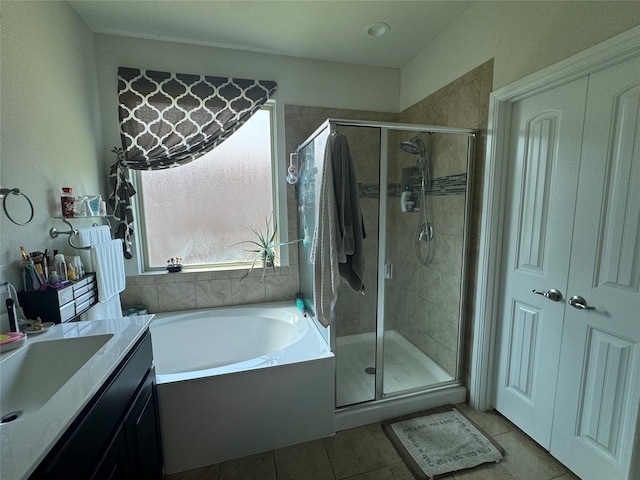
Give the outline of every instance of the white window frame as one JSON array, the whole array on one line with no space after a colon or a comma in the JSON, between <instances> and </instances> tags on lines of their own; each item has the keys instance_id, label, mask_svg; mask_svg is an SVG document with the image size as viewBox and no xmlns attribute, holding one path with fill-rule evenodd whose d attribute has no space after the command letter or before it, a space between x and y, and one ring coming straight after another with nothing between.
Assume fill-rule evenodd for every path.
<instances>
[{"instance_id":1,"label":"white window frame","mask_svg":"<svg viewBox=\"0 0 640 480\"><path fill-rule=\"evenodd\" d=\"M272 223L277 222L278 229L276 242L287 242L288 236L286 180L278 172L286 172L286 164L284 160L284 129L283 120L284 116L283 107L270 98L260 109L269 111L271 135L271 170L273 214ZM135 272L128 268L126 274L154 274L167 272L164 267L149 267L146 249L146 229L144 221L144 197L142 185L140 178L141 172L130 170L129 174L130 180L137 192L132 198L132 207L134 211L134 257L137 261L135 267ZM253 261L235 262L211 264L200 264L191 266L187 263L183 267L183 271L194 272L249 269ZM289 265L289 249L287 244L279 247L276 267L285 267Z\"/></svg>"}]
</instances>

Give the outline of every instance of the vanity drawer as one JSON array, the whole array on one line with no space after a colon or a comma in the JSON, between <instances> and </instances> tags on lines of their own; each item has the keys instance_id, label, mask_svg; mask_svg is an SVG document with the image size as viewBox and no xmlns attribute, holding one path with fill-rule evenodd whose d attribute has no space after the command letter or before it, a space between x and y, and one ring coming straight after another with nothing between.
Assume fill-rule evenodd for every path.
<instances>
[{"instance_id":1,"label":"vanity drawer","mask_svg":"<svg viewBox=\"0 0 640 480\"><path fill-rule=\"evenodd\" d=\"M96 291L94 290L88 290L83 293L83 294L76 296L75 301L76 305L79 305L85 302L86 302L96 295Z\"/></svg>"},{"instance_id":2,"label":"vanity drawer","mask_svg":"<svg viewBox=\"0 0 640 480\"><path fill-rule=\"evenodd\" d=\"M90 292L91 288L90 285L85 285L81 287L76 289L74 286L73 293L72 291L74 299L79 299L84 295L89 292Z\"/></svg>"},{"instance_id":3,"label":"vanity drawer","mask_svg":"<svg viewBox=\"0 0 640 480\"><path fill-rule=\"evenodd\" d=\"M76 315L80 315L90 308L93 304L97 303L97 299L96 295L90 292L86 298L81 302L77 299L75 303L76 307L75 309Z\"/></svg>"},{"instance_id":4,"label":"vanity drawer","mask_svg":"<svg viewBox=\"0 0 640 480\"><path fill-rule=\"evenodd\" d=\"M74 282L73 288L74 292L86 286L91 282L94 280L94 276L85 276L85 277L79 280L75 283Z\"/></svg>"},{"instance_id":5,"label":"vanity drawer","mask_svg":"<svg viewBox=\"0 0 640 480\"><path fill-rule=\"evenodd\" d=\"M64 288L57 291L58 303L60 306L64 305L70 302L74 299L74 293L72 288Z\"/></svg>"},{"instance_id":6,"label":"vanity drawer","mask_svg":"<svg viewBox=\"0 0 640 480\"><path fill-rule=\"evenodd\" d=\"M76 312L75 306L75 302L70 302L60 307L59 311L60 313L60 322L65 322L72 319L75 316Z\"/></svg>"}]
</instances>

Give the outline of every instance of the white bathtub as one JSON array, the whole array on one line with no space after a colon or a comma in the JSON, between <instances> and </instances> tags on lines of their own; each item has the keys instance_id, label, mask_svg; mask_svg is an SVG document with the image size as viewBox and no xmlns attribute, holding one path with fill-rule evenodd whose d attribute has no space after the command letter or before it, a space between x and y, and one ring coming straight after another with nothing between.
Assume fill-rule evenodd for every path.
<instances>
[{"instance_id":1,"label":"white bathtub","mask_svg":"<svg viewBox=\"0 0 640 480\"><path fill-rule=\"evenodd\" d=\"M304 317L291 301L234 307L156 314L151 326L165 458L165 472L169 474L334 434L334 356L311 320Z\"/></svg>"}]
</instances>

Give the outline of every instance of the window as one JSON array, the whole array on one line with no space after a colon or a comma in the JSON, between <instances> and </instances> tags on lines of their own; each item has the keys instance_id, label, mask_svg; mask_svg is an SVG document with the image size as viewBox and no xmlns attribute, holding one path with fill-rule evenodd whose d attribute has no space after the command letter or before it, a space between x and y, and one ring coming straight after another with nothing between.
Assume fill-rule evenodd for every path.
<instances>
[{"instance_id":1,"label":"window","mask_svg":"<svg viewBox=\"0 0 640 480\"><path fill-rule=\"evenodd\" d=\"M241 128L211 152L188 164L164 170L136 172L137 204L138 209L137 222L144 271L164 269L170 257L181 257L186 267L208 268L235 265L251 264L256 256L246 251L252 245L238 243L255 238L251 228L263 231L267 219L274 223L276 216L274 211L276 183L275 178L274 129L275 104L269 102Z\"/></svg>"}]
</instances>

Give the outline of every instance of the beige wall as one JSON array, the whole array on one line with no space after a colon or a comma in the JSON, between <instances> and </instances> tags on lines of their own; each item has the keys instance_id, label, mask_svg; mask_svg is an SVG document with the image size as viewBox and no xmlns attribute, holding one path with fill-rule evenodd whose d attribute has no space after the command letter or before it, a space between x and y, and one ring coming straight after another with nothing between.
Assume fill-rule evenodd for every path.
<instances>
[{"instance_id":1,"label":"beige wall","mask_svg":"<svg viewBox=\"0 0 640 480\"><path fill-rule=\"evenodd\" d=\"M559 61L635 26L640 24L640 9L637 1L517 1L513 2L497 1L481 1L476 3L401 70L400 101L400 110L405 109L489 59L495 58L494 90Z\"/></svg>"},{"instance_id":2,"label":"beige wall","mask_svg":"<svg viewBox=\"0 0 640 480\"><path fill-rule=\"evenodd\" d=\"M0 212L1 232L0 263L5 266L6 277L20 290L22 282L17 263L20 257L19 246L23 244L27 251L60 249L67 250L65 238L51 239L48 233L51 227L67 228L61 221L50 219L54 215L60 215L60 195L62 186L71 186L77 193L100 193L105 191L107 182L101 171L102 136L98 102L93 35L66 3L54 2L15 2L3 0L1 4L0 96L1 100L0 176L2 187L17 187L29 196L35 208L34 219L29 225L20 227L9 222L4 214Z\"/></svg>"}]
</instances>

